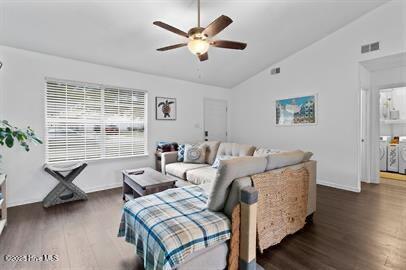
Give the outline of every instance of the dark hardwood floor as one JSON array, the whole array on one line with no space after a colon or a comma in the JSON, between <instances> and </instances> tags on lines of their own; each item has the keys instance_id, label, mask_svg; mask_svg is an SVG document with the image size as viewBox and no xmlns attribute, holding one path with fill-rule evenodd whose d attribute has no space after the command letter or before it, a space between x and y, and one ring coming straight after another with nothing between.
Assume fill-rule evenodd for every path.
<instances>
[{"instance_id":1,"label":"dark hardwood floor","mask_svg":"<svg viewBox=\"0 0 406 270\"><path fill-rule=\"evenodd\" d=\"M266 269L364 269L368 270L379 269L406 269L406 184L389 181L385 181L379 185L363 184L361 194L318 186L318 196L317 211L314 217L314 224L309 224L298 233L283 240L282 243L258 255L258 262ZM134 248L116 236L121 213L122 202L120 188L89 194L88 202L78 202L45 209L38 203L9 209L9 223L0 238L0 269L99 269L118 270L122 269L135 270L142 269L142 264L134 255ZM38 256L43 254L58 255L60 260L53 262L4 262L4 255L34 255Z\"/></svg>"}]
</instances>

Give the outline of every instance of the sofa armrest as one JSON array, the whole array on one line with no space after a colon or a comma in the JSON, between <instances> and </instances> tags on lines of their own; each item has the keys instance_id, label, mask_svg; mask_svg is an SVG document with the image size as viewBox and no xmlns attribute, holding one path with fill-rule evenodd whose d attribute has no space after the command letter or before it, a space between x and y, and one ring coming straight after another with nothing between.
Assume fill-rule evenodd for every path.
<instances>
[{"instance_id":1,"label":"sofa armrest","mask_svg":"<svg viewBox=\"0 0 406 270\"><path fill-rule=\"evenodd\" d=\"M170 152L165 152L161 154L161 170L164 175L166 174L166 165L177 162L177 151L172 151Z\"/></svg>"},{"instance_id":2,"label":"sofa armrest","mask_svg":"<svg viewBox=\"0 0 406 270\"><path fill-rule=\"evenodd\" d=\"M241 206L240 233L240 263L239 269L241 270L256 269L256 233L257 213L258 191L253 187L246 187L241 190L240 202Z\"/></svg>"}]
</instances>

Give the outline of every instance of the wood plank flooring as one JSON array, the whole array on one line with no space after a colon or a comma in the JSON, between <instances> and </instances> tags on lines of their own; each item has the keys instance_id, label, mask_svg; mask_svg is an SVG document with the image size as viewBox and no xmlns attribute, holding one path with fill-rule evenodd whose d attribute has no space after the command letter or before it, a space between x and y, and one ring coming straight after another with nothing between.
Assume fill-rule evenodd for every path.
<instances>
[{"instance_id":1,"label":"wood plank flooring","mask_svg":"<svg viewBox=\"0 0 406 270\"><path fill-rule=\"evenodd\" d=\"M381 185L363 184L360 194L319 186L318 193L317 211L314 217L314 224L309 224L298 233L283 240L281 244L267 250L262 254L258 254L258 262L266 269L358 269L372 270L377 269L406 269L406 186L386 179ZM121 212L122 202L120 188L89 194L88 202L77 202L45 209L39 204L34 204L11 208L9 212L9 223L0 238L0 270L19 269L64 269L85 270L89 269L124 270L143 270L142 263L134 254L134 249L121 238L116 238ZM55 262L4 262L4 255L28 255L56 254L60 259ZM202 270L209 270L202 266Z\"/></svg>"}]
</instances>

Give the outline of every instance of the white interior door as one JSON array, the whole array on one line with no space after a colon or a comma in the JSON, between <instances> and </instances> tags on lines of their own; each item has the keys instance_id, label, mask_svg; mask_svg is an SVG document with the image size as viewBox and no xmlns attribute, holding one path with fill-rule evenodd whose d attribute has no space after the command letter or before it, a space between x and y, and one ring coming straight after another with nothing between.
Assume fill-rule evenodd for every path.
<instances>
[{"instance_id":1,"label":"white interior door","mask_svg":"<svg viewBox=\"0 0 406 270\"><path fill-rule=\"evenodd\" d=\"M366 182L370 182L369 171L369 164L368 159L369 161L368 148L368 112L369 114L368 108L369 98L368 91L365 89L361 89L361 133L360 131L361 139L361 181Z\"/></svg>"},{"instance_id":2,"label":"white interior door","mask_svg":"<svg viewBox=\"0 0 406 270\"><path fill-rule=\"evenodd\" d=\"M208 99L204 99L204 139L207 141L217 140L218 141L227 141L227 102L224 100Z\"/></svg>"}]
</instances>

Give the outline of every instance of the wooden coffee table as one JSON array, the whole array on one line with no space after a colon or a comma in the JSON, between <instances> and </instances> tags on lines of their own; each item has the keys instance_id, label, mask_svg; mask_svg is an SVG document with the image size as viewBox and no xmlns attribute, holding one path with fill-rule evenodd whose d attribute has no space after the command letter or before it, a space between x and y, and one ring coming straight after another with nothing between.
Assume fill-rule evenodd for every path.
<instances>
[{"instance_id":1,"label":"wooden coffee table","mask_svg":"<svg viewBox=\"0 0 406 270\"><path fill-rule=\"evenodd\" d=\"M175 187L175 180L170 178L151 168L147 167L148 168L142 168L122 171L123 179L123 185L122 194L125 201L139 197L163 191L167 189ZM144 170L144 174L134 174L134 172L140 171Z\"/></svg>"}]
</instances>

